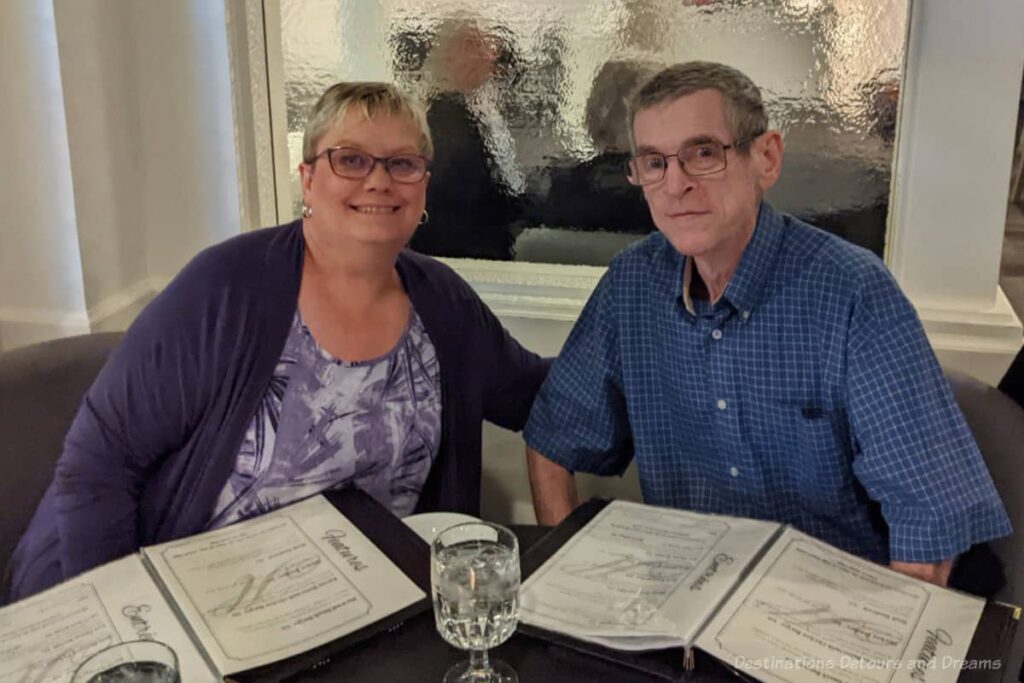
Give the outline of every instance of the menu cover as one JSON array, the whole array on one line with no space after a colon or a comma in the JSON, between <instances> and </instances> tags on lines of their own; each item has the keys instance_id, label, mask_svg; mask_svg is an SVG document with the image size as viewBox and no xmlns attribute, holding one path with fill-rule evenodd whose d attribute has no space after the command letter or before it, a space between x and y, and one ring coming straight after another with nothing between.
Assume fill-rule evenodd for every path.
<instances>
[{"instance_id":1,"label":"menu cover","mask_svg":"<svg viewBox=\"0 0 1024 683\"><path fill-rule=\"evenodd\" d=\"M1006 657L1011 650L1021 610L924 583L851 555L784 525L625 503L593 500L581 507L523 558L522 631L675 681L720 671L728 677L799 683L819 681L942 683L957 680L1013 680Z\"/></svg>"},{"instance_id":2,"label":"menu cover","mask_svg":"<svg viewBox=\"0 0 1024 683\"><path fill-rule=\"evenodd\" d=\"M430 610L427 545L398 519L360 490L348 489L317 496L243 522L195 536L145 548L0 610L0 683L31 681L67 681L80 662L100 649L124 641L143 639L164 641L177 652L182 680L197 683L225 680L252 683L278 681L321 664L348 645L398 625L411 616Z\"/></svg>"}]
</instances>

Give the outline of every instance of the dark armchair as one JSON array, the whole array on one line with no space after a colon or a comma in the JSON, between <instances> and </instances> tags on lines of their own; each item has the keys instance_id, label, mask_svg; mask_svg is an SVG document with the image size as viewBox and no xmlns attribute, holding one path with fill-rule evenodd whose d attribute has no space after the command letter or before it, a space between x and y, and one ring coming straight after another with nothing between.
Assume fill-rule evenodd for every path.
<instances>
[{"instance_id":1,"label":"dark armchair","mask_svg":"<svg viewBox=\"0 0 1024 683\"><path fill-rule=\"evenodd\" d=\"M1 470L0 483L0 567L4 570L0 583L0 600L7 595L9 580L6 569L10 555L29 522L53 475L54 465L62 450L64 438L84 394L95 378L110 352L121 337L121 333L100 333L54 340L16 349L0 354L0 463Z\"/></svg>"},{"instance_id":2,"label":"dark armchair","mask_svg":"<svg viewBox=\"0 0 1024 683\"><path fill-rule=\"evenodd\" d=\"M961 372L947 369L946 375L950 382L957 401L972 431L1014 527L1013 535L990 543L991 547L1003 562L1007 584L994 598L1019 605L1024 603L1024 410L1005 394L994 387Z\"/></svg>"}]
</instances>

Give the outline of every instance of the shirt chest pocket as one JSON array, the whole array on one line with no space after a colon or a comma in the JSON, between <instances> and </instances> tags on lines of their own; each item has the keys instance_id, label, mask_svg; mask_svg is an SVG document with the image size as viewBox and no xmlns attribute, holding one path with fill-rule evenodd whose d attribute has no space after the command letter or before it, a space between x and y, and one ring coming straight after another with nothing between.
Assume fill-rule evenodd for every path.
<instances>
[{"instance_id":1,"label":"shirt chest pocket","mask_svg":"<svg viewBox=\"0 0 1024 683\"><path fill-rule=\"evenodd\" d=\"M802 504L817 512L833 514L839 508L852 481L852 473L849 450L844 444L843 430L838 423L835 415L811 408L795 409L795 417L797 449L791 461L791 478L796 489L796 493Z\"/></svg>"},{"instance_id":2,"label":"shirt chest pocket","mask_svg":"<svg viewBox=\"0 0 1024 683\"><path fill-rule=\"evenodd\" d=\"M760 432L755 438L755 446L765 461L764 465L770 474L765 483L776 490L766 492L770 497L783 499L817 513L833 513L852 482L851 460L841 422L841 417L813 405L770 403L764 406Z\"/></svg>"}]
</instances>

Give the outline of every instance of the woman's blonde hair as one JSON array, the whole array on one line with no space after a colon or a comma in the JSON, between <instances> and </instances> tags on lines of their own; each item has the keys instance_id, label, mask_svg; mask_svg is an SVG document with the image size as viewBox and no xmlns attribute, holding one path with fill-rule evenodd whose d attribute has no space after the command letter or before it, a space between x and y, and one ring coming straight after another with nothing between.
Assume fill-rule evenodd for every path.
<instances>
[{"instance_id":1,"label":"woman's blonde hair","mask_svg":"<svg viewBox=\"0 0 1024 683\"><path fill-rule=\"evenodd\" d=\"M424 108L419 101L390 83L376 82L339 82L328 88L311 109L306 124L303 141L303 161L310 164L315 158L317 145L324 134L340 120L344 118L350 107L355 106L368 119L384 116L408 117L420 131L419 152L429 158L433 158L433 146Z\"/></svg>"}]
</instances>

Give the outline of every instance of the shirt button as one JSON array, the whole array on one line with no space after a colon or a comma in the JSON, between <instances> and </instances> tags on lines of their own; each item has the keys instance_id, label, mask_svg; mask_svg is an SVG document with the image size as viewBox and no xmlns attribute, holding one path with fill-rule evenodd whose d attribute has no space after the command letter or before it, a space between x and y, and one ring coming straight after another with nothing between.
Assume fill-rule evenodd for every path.
<instances>
[{"instance_id":1,"label":"shirt button","mask_svg":"<svg viewBox=\"0 0 1024 683\"><path fill-rule=\"evenodd\" d=\"M742 311L741 315L744 320L748 319L750 315L750 312L748 311Z\"/></svg>"},{"instance_id":2,"label":"shirt button","mask_svg":"<svg viewBox=\"0 0 1024 683\"><path fill-rule=\"evenodd\" d=\"M723 399L718 399L716 403L717 408L720 410L725 410L727 407L727 402Z\"/></svg>"},{"instance_id":3,"label":"shirt button","mask_svg":"<svg viewBox=\"0 0 1024 683\"><path fill-rule=\"evenodd\" d=\"M739 469L734 466L729 468L729 474L733 477L738 477L739 473Z\"/></svg>"},{"instance_id":4,"label":"shirt button","mask_svg":"<svg viewBox=\"0 0 1024 683\"><path fill-rule=\"evenodd\" d=\"M715 340L720 340L722 337L722 331L719 329L714 329L711 333L712 338Z\"/></svg>"}]
</instances>

